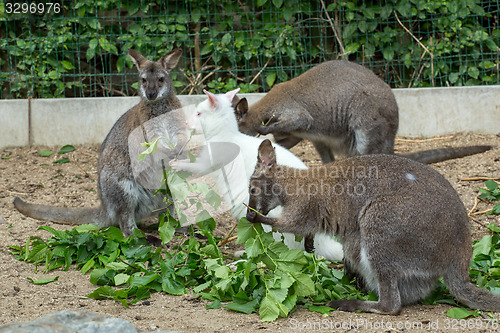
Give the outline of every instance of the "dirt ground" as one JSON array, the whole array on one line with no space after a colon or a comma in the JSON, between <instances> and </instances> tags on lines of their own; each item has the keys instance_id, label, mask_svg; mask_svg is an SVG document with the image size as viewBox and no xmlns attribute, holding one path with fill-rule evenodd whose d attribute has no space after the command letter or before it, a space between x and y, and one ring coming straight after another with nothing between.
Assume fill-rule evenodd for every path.
<instances>
[{"instance_id":1,"label":"dirt ground","mask_svg":"<svg viewBox=\"0 0 500 333\"><path fill-rule=\"evenodd\" d=\"M16 195L31 202L63 206L97 206L96 182L97 147L80 147L64 156L71 160L65 164L52 164L60 156L42 157L37 153L45 147L7 149L0 152L0 250L0 325L14 321L30 320L59 310L81 310L103 313L128 320L138 328L152 330L156 328L186 332L271 332L282 331L286 332L315 330L334 331L429 331L462 330L464 323L467 331L492 331L485 320L477 319L461 322L448 318L445 313L451 305L417 305L406 307L400 316L389 316L361 313L332 312L328 317L299 308L287 318L283 318L271 323L262 323L258 314L247 315L222 309L205 310L206 300L193 300L192 296L174 296L162 293L153 294L148 305L139 304L126 308L119 303L109 300L95 300L84 297L97 288L89 282L89 278L74 270L35 274L31 264L15 260L8 250L8 245L23 245L29 236L49 237L49 233L36 229L43 224L62 230L69 226L42 222L25 217L16 211L12 203ZM447 178L458 192L468 210L472 208L480 186L484 187L484 181L462 181L463 178L479 176L490 177L500 177L500 135L457 134L457 135L421 140L413 138L397 138L397 152L401 153L448 146L483 144L495 146L492 150L481 154L434 164L433 167ZM476 215L470 222L474 240L489 232L484 226L493 221L500 222L498 217ZM316 165L321 162L310 143L302 143L291 150L309 165ZM58 281L45 285L34 285L25 278L40 279L59 275ZM228 218L218 220L218 231L222 234L234 223ZM485 210L493 206L480 202L477 210ZM500 313L495 313L495 318L500 320Z\"/></svg>"}]
</instances>

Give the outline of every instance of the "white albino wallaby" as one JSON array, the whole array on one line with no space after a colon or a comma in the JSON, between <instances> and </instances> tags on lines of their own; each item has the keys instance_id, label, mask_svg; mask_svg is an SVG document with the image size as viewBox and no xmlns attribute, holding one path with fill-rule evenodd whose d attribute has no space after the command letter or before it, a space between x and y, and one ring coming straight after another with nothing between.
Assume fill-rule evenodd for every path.
<instances>
[{"instance_id":1,"label":"white albino wallaby","mask_svg":"<svg viewBox=\"0 0 500 333\"><path fill-rule=\"evenodd\" d=\"M267 224L280 231L306 235L316 234L321 232L336 236L344 244L344 260L346 267L362 277L366 287L378 294L378 301L334 300L327 305L345 311L363 311L388 314L399 314L403 305L414 303L428 296L435 287L437 280L442 276L451 293L462 303L474 309L490 310L500 312L500 297L473 285L469 279L469 265L472 254L472 242L466 210L458 195L448 181L432 168L409 159L392 155L369 155L353 157L307 170L300 170L278 165L276 152L268 139L259 146L258 161L251 179L249 207L256 209L247 211L247 220ZM283 218L273 218L262 216L278 205L283 205Z\"/></svg>"},{"instance_id":2,"label":"white albino wallaby","mask_svg":"<svg viewBox=\"0 0 500 333\"><path fill-rule=\"evenodd\" d=\"M243 204L247 202L249 198L248 191L249 181L257 159L257 149L264 139L249 136L239 132L237 123L232 104L233 98L240 89L236 89L223 95L215 95L205 90L208 98L197 106L195 114L187 122L187 126L197 132L202 130L208 145L200 154L195 163L191 163L187 160L174 160L169 163L175 170L185 170L200 174L204 174L215 170L216 182L220 190L224 192L225 199L231 206L231 213L238 220L245 215L246 209ZM330 236L319 233L304 240L305 245L294 242L295 235L285 234L285 244L292 248L302 248L312 252L314 240L315 253L333 261L338 261L342 259L342 246ZM279 153L277 164L300 169L308 169L301 160L288 150L274 143L275 148ZM224 147L232 147L221 143L229 143L239 148L239 155L243 159L238 163L228 163L228 154L235 157L235 154L224 151ZM271 214L277 217L281 215L281 208L275 210ZM275 234L275 238L281 239L281 234ZM229 185L228 190L224 189L226 181ZM269 226L264 226L266 231L272 230Z\"/></svg>"}]
</instances>

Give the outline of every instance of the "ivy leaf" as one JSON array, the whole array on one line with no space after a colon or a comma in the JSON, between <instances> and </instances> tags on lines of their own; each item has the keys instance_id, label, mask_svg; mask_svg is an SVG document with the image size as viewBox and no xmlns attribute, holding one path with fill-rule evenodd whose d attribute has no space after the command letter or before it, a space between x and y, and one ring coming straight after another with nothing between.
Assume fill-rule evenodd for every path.
<instances>
[{"instance_id":1,"label":"ivy leaf","mask_svg":"<svg viewBox=\"0 0 500 333\"><path fill-rule=\"evenodd\" d=\"M213 190L209 190L206 196L207 203L211 205L215 210L217 210L221 203L221 197Z\"/></svg>"},{"instance_id":2,"label":"ivy leaf","mask_svg":"<svg viewBox=\"0 0 500 333\"><path fill-rule=\"evenodd\" d=\"M269 321L273 321L277 319L279 315L280 311L275 301L269 296L269 295L265 297L261 303L259 310L259 314L263 322Z\"/></svg>"},{"instance_id":3,"label":"ivy leaf","mask_svg":"<svg viewBox=\"0 0 500 333\"><path fill-rule=\"evenodd\" d=\"M315 290L315 286L313 281L312 281L311 277L303 273L297 272L299 273L292 273L292 275L296 280L297 284L296 291L297 296L308 296L314 294Z\"/></svg>"},{"instance_id":4,"label":"ivy leaf","mask_svg":"<svg viewBox=\"0 0 500 333\"><path fill-rule=\"evenodd\" d=\"M51 156L53 153L52 151L48 150L42 150L38 152L39 155L45 157Z\"/></svg>"},{"instance_id":5,"label":"ivy leaf","mask_svg":"<svg viewBox=\"0 0 500 333\"><path fill-rule=\"evenodd\" d=\"M238 228L238 233L237 244L244 244L247 240L251 238L255 238L256 236L257 235L252 223L251 223L244 217L239 220L237 228Z\"/></svg>"},{"instance_id":6,"label":"ivy leaf","mask_svg":"<svg viewBox=\"0 0 500 333\"><path fill-rule=\"evenodd\" d=\"M42 285L50 283L58 280L59 278L59 276L57 276L53 278L49 278L43 279L35 280L29 277L26 278L34 284L37 285Z\"/></svg>"},{"instance_id":7,"label":"ivy leaf","mask_svg":"<svg viewBox=\"0 0 500 333\"><path fill-rule=\"evenodd\" d=\"M249 238L245 243L245 249L247 253L248 257L252 258L256 257L262 253L263 249L262 245L259 239L257 238Z\"/></svg>"},{"instance_id":8,"label":"ivy leaf","mask_svg":"<svg viewBox=\"0 0 500 333\"><path fill-rule=\"evenodd\" d=\"M498 187L498 183L493 180L490 179L485 182L485 184L489 191L493 191Z\"/></svg>"},{"instance_id":9,"label":"ivy leaf","mask_svg":"<svg viewBox=\"0 0 500 333\"><path fill-rule=\"evenodd\" d=\"M164 278L162 284L162 289L163 291L173 295L183 295L187 293L187 291L185 287L180 283L170 278Z\"/></svg>"},{"instance_id":10,"label":"ivy leaf","mask_svg":"<svg viewBox=\"0 0 500 333\"><path fill-rule=\"evenodd\" d=\"M63 158L52 162L52 163L57 164L64 164L69 162L70 160L67 158Z\"/></svg>"},{"instance_id":11,"label":"ivy leaf","mask_svg":"<svg viewBox=\"0 0 500 333\"><path fill-rule=\"evenodd\" d=\"M256 299L249 302L239 302L235 301L230 303L223 307L226 309L238 312L249 314L255 312L259 304L258 300Z\"/></svg>"},{"instance_id":12,"label":"ivy leaf","mask_svg":"<svg viewBox=\"0 0 500 333\"><path fill-rule=\"evenodd\" d=\"M115 290L110 286L101 286L88 295L87 296L87 297L98 300L103 299L110 298L114 298L116 294Z\"/></svg>"},{"instance_id":13,"label":"ivy leaf","mask_svg":"<svg viewBox=\"0 0 500 333\"><path fill-rule=\"evenodd\" d=\"M91 269L92 269L95 264L95 261L93 259L89 259L81 269L82 274L84 274L84 275Z\"/></svg>"},{"instance_id":14,"label":"ivy leaf","mask_svg":"<svg viewBox=\"0 0 500 333\"><path fill-rule=\"evenodd\" d=\"M281 8L282 4L283 6L283 1L285 0L272 0L272 2L277 9Z\"/></svg>"},{"instance_id":15,"label":"ivy leaf","mask_svg":"<svg viewBox=\"0 0 500 333\"><path fill-rule=\"evenodd\" d=\"M160 222L160 224L158 230L163 245L168 243L173 237L175 233L176 228L174 223L178 223L177 222L172 216L168 214L168 217L166 222L163 218Z\"/></svg>"},{"instance_id":16,"label":"ivy leaf","mask_svg":"<svg viewBox=\"0 0 500 333\"><path fill-rule=\"evenodd\" d=\"M481 315L478 311L470 311L464 308L460 308L456 307L451 309L446 312L447 316L456 319L465 319L471 317L477 317Z\"/></svg>"},{"instance_id":17,"label":"ivy leaf","mask_svg":"<svg viewBox=\"0 0 500 333\"><path fill-rule=\"evenodd\" d=\"M309 311L313 312L317 312L323 314L330 314L330 311L334 310L333 308L326 306L316 306L312 305L308 307Z\"/></svg>"},{"instance_id":18,"label":"ivy leaf","mask_svg":"<svg viewBox=\"0 0 500 333\"><path fill-rule=\"evenodd\" d=\"M68 61L66 60L64 60L60 63L63 65L64 69L68 70L75 69L74 65Z\"/></svg>"},{"instance_id":19,"label":"ivy leaf","mask_svg":"<svg viewBox=\"0 0 500 333\"><path fill-rule=\"evenodd\" d=\"M116 275L115 274L114 280L114 284L117 286L124 284L128 282L130 278L130 275L128 274L121 273Z\"/></svg>"},{"instance_id":20,"label":"ivy leaf","mask_svg":"<svg viewBox=\"0 0 500 333\"><path fill-rule=\"evenodd\" d=\"M75 150L75 147L71 145L66 145L62 147L61 148L58 153L59 154L61 155L64 154L71 152Z\"/></svg>"},{"instance_id":21,"label":"ivy leaf","mask_svg":"<svg viewBox=\"0 0 500 333\"><path fill-rule=\"evenodd\" d=\"M215 300L215 301L212 302L214 303L208 304L204 307L207 309L219 309L221 306L221 302L219 300Z\"/></svg>"},{"instance_id":22,"label":"ivy leaf","mask_svg":"<svg viewBox=\"0 0 500 333\"><path fill-rule=\"evenodd\" d=\"M476 242L473 246L473 260L477 255L481 254L485 255L489 255L490 252L492 247L492 236L490 235L485 235L482 239Z\"/></svg>"},{"instance_id":23,"label":"ivy leaf","mask_svg":"<svg viewBox=\"0 0 500 333\"><path fill-rule=\"evenodd\" d=\"M271 72L268 72L266 75L266 82L269 87L272 87L276 79L277 74L276 73L275 71Z\"/></svg>"}]
</instances>

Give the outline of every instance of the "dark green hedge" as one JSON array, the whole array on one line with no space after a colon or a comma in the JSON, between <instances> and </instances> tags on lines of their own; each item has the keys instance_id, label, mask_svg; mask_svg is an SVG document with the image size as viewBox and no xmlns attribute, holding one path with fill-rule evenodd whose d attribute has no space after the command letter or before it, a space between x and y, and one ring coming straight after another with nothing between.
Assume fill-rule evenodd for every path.
<instances>
[{"instance_id":1,"label":"dark green hedge","mask_svg":"<svg viewBox=\"0 0 500 333\"><path fill-rule=\"evenodd\" d=\"M97 96L134 95L135 70L126 55L128 48L135 48L154 60L175 47L182 47L185 53L181 64L174 74L178 94L200 93L203 88L224 91L240 86L244 92L266 91L275 84L297 76L315 64L332 59L345 58L368 66L394 87L454 86L499 84L500 51L499 1L463 0L396 0L390 1L272 0L237 1L225 0L158 1L120 0L65 0L59 12L7 14L5 4L0 4L0 78L2 98Z\"/></svg>"}]
</instances>

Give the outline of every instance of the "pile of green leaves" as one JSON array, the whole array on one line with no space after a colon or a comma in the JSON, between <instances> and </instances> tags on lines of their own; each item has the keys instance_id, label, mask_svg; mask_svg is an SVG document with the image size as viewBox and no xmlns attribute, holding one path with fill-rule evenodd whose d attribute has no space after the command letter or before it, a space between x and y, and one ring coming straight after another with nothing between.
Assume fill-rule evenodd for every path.
<instances>
[{"instance_id":1,"label":"pile of green leaves","mask_svg":"<svg viewBox=\"0 0 500 333\"><path fill-rule=\"evenodd\" d=\"M181 243L168 249L149 246L143 232L136 228L134 237L124 239L120 230L114 227L101 230L92 225L82 225L68 231L60 231L44 226L39 228L53 234L47 240L37 237L30 237L24 246L11 246L12 252L19 260L31 262L48 272L57 269L69 270L72 266L85 274L90 273L90 282L98 286L88 297L96 299L114 299L126 306L148 298L155 292L164 292L174 295L187 294L189 290L211 302L206 309L221 308L246 313L258 312L263 321L271 321L288 315L298 306L322 313L330 313L331 308L314 304L327 302L332 299L351 298L376 300L373 294L367 295L357 290L341 272L333 268L331 263L300 250L290 250L281 242L274 241L272 234L264 232L260 224L251 224L243 218L238 225L238 242L244 244L246 253L239 259L224 256L217 244L220 239L213 236L216 221L209 219L198 223L196 228L190 227L189 237L173 236ZM500 293L500 228L490 224L492 233L474 244L474 259L471 265L471 278L481 287ZM433 294L423 304L445 303L457 304L441 282ZM481 315L480 311L473 311L463 308L452 308L447 314L455 319ZM35 283L47 283L52 281L39 280Z\"/></svg>"},{"instance_id":2,"label":"pile of green leaves","mask_svg":"<svg viewBox=\"0 0 500 333\"><path fill-rule=\"evenodd\" d=\"M126 306L148 298L152 292L164 292L175 295L184 295L191 289L194 293L212 301L206 308L223 308L244 313L258 312L264 322L286 316L299 305L309 307L311 311L327 312L332 309L322 306L313 306L314 302L326 302L333 298L353 297L364 299L375 299L356 290L342 273L330 267L330 263L300 250L289 250L283 243L274 241L271 233L265 233L260 225L251 224L243 218L239 223L238 242L245 244L246 254L238 260L224 256L217 244L219 240L212 235L216 222L212 219L199 222L196 229L191 226L188 238L181 236L181 244L168 249L148 245L144 233L137 228L133 237L124 239L120 230L114 227L101 230L92 225L82 225L68 231L60 231L44 226L39 228L53 234L47 240L37 237L30 237L24 246L11 246L12 253L20 260L31 262L43 268L44 273L57 269L69 270L71 266L85 274L90 273L90 282L98 286L88 297L96 299L114 299ZM52 282L39 280L40 283Z\"/></svg>"}]
</instances>

